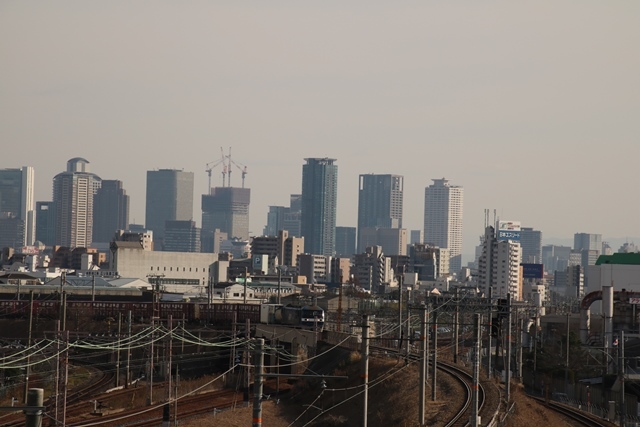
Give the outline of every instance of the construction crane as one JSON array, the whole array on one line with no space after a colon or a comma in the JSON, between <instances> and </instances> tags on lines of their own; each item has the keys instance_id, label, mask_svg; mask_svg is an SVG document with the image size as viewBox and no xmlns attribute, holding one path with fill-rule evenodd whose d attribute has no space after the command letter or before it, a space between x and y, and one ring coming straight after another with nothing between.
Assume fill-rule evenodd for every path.
<instances>
[{"instance_id":1,"label":"construction crane","mask_svg":"<svg viewBox=\"0 0 640 427\"><path fill-rule=\"evenodd\" d=\"M206 164L206 172L208 173L209 185L209 194L211 194L212 188L212 171L217 165L222 165L222 187L226 186L231 187L231 166L232 164L240 170L242 174L242 189L245 185L245 179L247 172L247 166L246 166L231 159L231 146L226 156L222 147L220 147L221 155L220 159ZM228 181L226 179L228 173Z\"/></svg>"},{"instance_id":2,"label":"construction crane","mask_svg":"<svg viewBox=\"0 0 640 427\"><path fill-rule=\"evenodd\" d=\"M228 170L228 166L226 162L225 162L227 158L224 153L221 147L221 157L219 160L212 162L206 164L206 171L208 174L208 181L209 195L212 191L212 169L221 164L222 164L222 174L223 182L222 186L225 187L225 178Z\"/></svg>"},{"instance_id":3,"label":"construction crane","mask_svg":"<svg viewBox=\"0 0 640 427\"><path fill-rule=\"evenodd\" d=\"M231 185L230 181L231 177L231 164L232 164L238 168L241 172L242 180L242 188L246 187L245 186L245 178L247 174L247 166L246 166L231 159L231 148L229 148L229 153L228 157L229 163L229 186Z\"/></svg>"}]
</instances>

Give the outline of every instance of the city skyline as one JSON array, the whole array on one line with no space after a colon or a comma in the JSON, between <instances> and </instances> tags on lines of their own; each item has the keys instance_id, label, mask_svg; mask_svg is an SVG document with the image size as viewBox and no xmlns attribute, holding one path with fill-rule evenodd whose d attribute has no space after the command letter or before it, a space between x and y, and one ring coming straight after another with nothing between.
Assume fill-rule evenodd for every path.
<instances>
[{"instance_id":1,"label":"city skyline","mask_svg":"<svg viewBox=\"0 0 640 427\"><path fill-rule=\"evenodd\" d=\"M471 253L484 229L484 209L497 210L499 216L542 231L545 241L564 238L570 245L574 232L601 233L604 240L628 238L638 244L640 228L634 216L640 202L615 190L634 180L640 146L636 141L640 128L632 112L640 110L640 94L636 79L640 64L633 41L640 38L640 4L588 4L576 1L520 5L498 2L431 5L414 3L319 4L284 7L280 4L217 5L195 2L153 5L153 20L147 19L152 6L119 1L81 6L68 0L35 7L28 1L5 4L0 19L1 70L0 134L8 147L27 147L3 157L1 168L35 167L36 201L51 201L52 179L69 157L85 157L100 178L121 180L131 200L130 222L144 222L146 170L172 168L194 172L194 220L199 223L199 196L207 193L206 164L219 158L219 147L233 147L233 157L248 167L246 186L252 191L250 232L257 236L263 228L269 205L288 205L289 195L301 193L300 166L306 157L333 157L340 163L336 225L357 225L357 184L360 173L404 175L404 227L409 230L422 228L423 190L435 177L444 176L465 188L464 253ZM241 186L241 172L233 168L232 186ZM219 170L213 170L213 186L221 185Z\"/></svg>"}]
</instances>

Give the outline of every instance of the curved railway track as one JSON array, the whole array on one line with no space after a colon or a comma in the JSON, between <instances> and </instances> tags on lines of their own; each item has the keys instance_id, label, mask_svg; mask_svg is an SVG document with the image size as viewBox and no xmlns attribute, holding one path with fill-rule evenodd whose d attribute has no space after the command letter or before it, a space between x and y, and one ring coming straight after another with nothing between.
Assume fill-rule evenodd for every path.
<instances>
[{"instance_id":1,"label":"curved railway track","mask_svg":"<svg viewBox=\"0 0 640 427\"><path fill-rule=\"evenodd\" d=\"M599 420L586 413L585 412L560 403L551 401L547 402L542 398L530 396L533 400L534 399L546 407L587 427L609 427L614 425L614 424L604 420Z\"/></svg>"},{"instance_id":2,"label":"curved railway track","mask_svg":"<svg viewBox=\"0 0 640 427\"><path fill-rule=\"evenodd\" d=\"M466 392L463 406L458 412L444 427L465 426L471 425L468 421L472 414L473 408L472 406L473 402L472 394L473 386L473 376L464 370L454 365L451 365L447 363L439 362L438 364L440 370L447 373L457 379L463 386ZM479 384L478 387L478 411L480 414L485 402L485 394L484 387Z\"/></svg>"},{"instance_id":3,"label":"curved railway track","mask_svg":"<svg viewBox=\"0 0 640 427\"><path fill-rule=\"evenodd\" d=\"M472 414L473 394L472 396L473 386L473 375L458 366L440 361L438 363L438 369L455 379L462 387L465 391L465 396L462 397L462 404L456 413L445 425L445 427L466 426L470 425L469 420ZM479 414L484 406L486 393L482 385L478 384L478 412ZM381 350L389 354L399 354L398 350L385 347L372 346L369 348ZM414 361L420 360L420 356L415 353L410 353L408 357Z\"/></svg>"}]
</instances>

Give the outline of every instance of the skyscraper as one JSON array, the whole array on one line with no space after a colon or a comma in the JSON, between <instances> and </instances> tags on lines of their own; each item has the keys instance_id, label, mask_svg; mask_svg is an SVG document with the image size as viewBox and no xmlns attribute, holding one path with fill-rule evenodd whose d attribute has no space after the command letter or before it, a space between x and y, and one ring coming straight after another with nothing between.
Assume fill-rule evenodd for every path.
<instances>
[{"instance_id":1,"label":"skyscraper","mask_svg":"<svg viewBox=\"0 0 640 427\"><path fill-rule=\"evenodd\" d=\"M35 238L34 187L34 171L33 167L26 166L21 168L9 169L0 169L0 228L7 232L2 233L3 237L0 242L0 248L7 246L14 248L21 246L34 244Z\"/></svg>"},{"instance_id":2,"label":"skyscraper","mask_svg":"<svg viewBox=\"0 0 640 427\"><path fill-rule=\"evenodd\" d=\"M450 272L456 273L460 271L462 263L461 257L462 245L463 203L463 188L459 186L451 186L446 179L433 179L433 184L425 188L424 229L424 242L442 248L448 248L451 256L450 265Z\"/></svg>"},{"instance_id":3,"label":"skyscraper","mask_svg":"<svg viewBox=\"0 0 640 427\"><path fill-rule=\"evenodd\" d=\"M574 233L574 252L577 252L581 254L581 265L585 268L590 265L595 265L598 258L602 253L602 234L578 233Z\"/></svg>"},{"instance_id":4,"label":"skyscraper","mask_svg":"<svg viewBox=\"0 0 640 427\"><path fill-rule=\"evenodd\" d=\"M36 203L36 240L43 243L47 246L53 246L55 243L55 207L52 201L41 201Z\"/></svg>"},{"instance_id":5,"label":"skyscraper","mask_svg":"<svg viewBox=\"0 0 640 427\"><path fill-rule=\"evenodd\" d=\"M359 176L358 224L358 253L363 252L366 246L372 246L371 244L363 245L361 237L364 229L371 228L382 228L386 229L393 228L397 229L402 227L403 205L403 177L398 175L383 175L368 174Z\"/></svg>"},{"instance_id":6,"label":"skyscraper","mask_svg":"<svg viewBox=\"0 0 640 427\"><path fill-rule=\"evenodd\" d=\"M533 263L538 264L542 263L542 232L529 227L521 227L521 237L520 241L522 252L522 263Z\"/></svg>"},{"instance_id":7,"label":"skyscraper","mask_svg":"<svg viewBox=\"0 0 640 427\"><path fill-rule=\"evenodd\" d=\"M211 235L217 229L224 233L227 233L229 239L236 238L243 240L249 240L249 222L250 188L223 187L211 188L211 193L207 195L202 195L202 230L206 236Z\"/></svg>"},{"instance_id":8,"label":"skyscraper","mask_svg":"<svg viewBox=\"0 0 640 427\"><path fill-rule=\"evenodd\" d=\"M194 173L180 170L168 169L159 170L147 171L146 204L145 223L146 229L153 231L155 241L162 246L162 239L164 238L166 221L171 220L193 220Z\"/></svg>"},{"instance_id":9,"label":"skyscraper","mask_svg":"<svg viewBox=\"0 0 640 427\"><path fill-rule=\"evenodd\" d=\"M336 229L336 256L340 257L349 258L356 253L356 228L352 227L338 226Z\"/></svg>"},{"instance_id":10,"label":"skyscraper","mask_svg":"<svg viewBox=\"0 0 640 427\"><path fill-rule=\"evenodd\" d=\"M334 163L337 159L321 158L306 158L307 163L303 165L302 184L301 233L305 240L305 250L311 254L333 256L335 251L335 229L336 223L337 189L338 167Z\"/></svg>"},{"instance_id":11,"label":"skyscraper","mask_svg":"<svg viewBox=\"0 0 640 427\"><path fill-rule=\"evenodd\" d=\"M86 159L77 157L69 160L67 164L67 170L55 176L53 180L53 201L56 213L55 218L56 223L55 232L55 244L70 248L87 247L91 244L93 236L93 208L94 196L101 183L101 179L90 171L89 163Z\"/></svg>"},{"instance_id":12,"label":"skyscraper","mask_svg":"<svg viewBox=\"0 0 640 427\"><path fill-rule=\"evenodd\" d=\"M110 242L113 238L116 231L121 229L124 230L128 229L129 221L129 197L124 189L121 181L117 180L103 180L101 187L96 193L94 197L94 211L93 242Z\"/></svg>"},{"instance_id":13,"label":"skyscraper","mask_svg":"<svg viewBox=\"0 0 640 427\"><path fill-rule=\"evenodd\" d=\"M200 252L201 246L201 241L200 228L197 228L194 221L186 220L178 220L174 221L167 221L165 228L164 251L173 252Z\"/></svg>"}]
</instances>

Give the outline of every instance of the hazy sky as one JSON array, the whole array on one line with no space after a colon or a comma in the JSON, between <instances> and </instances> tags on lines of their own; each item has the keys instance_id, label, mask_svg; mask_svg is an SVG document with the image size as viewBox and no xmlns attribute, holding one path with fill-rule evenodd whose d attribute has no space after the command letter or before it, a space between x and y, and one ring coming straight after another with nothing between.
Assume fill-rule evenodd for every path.
<instances>
[{"instance_id":1,"label":"hazy sky","mask_svg":"<svg viewBox=\"0 0 640 427\"><path fill-rule=\"evenodd\" d=\"M246 184L252 191L250 231L259 235L266 221L267 205L288 205L289 194L300 192L304 157L333 157L339 166L338 226L357 225L357 176L363 173L389 173L405 175L405 228L423 228L424 187L441 176L465 188L464 247L468 254L482 232L485 208L496 209L502 219L516 220L543 231L544 237L570 237L576 232L600 233L606 238L640 235L639 215L640 109L640 1L415 1L160 1L0 1L0 168L30 166L36 167L36 200L51 200L52 177L65 169L68 158L82 156L91 162L91 170L104 179L121 179L131 199L131 222L144 223L146 170L173 167L195 173L194 220L201 221L200 198L207 186L206 164L221 158L220 146L248 169ZM231 184L240 185L240 171L235 168ZM214 185L221 185L221 170L214 170Z\"/></svg>"}]
</instances>

